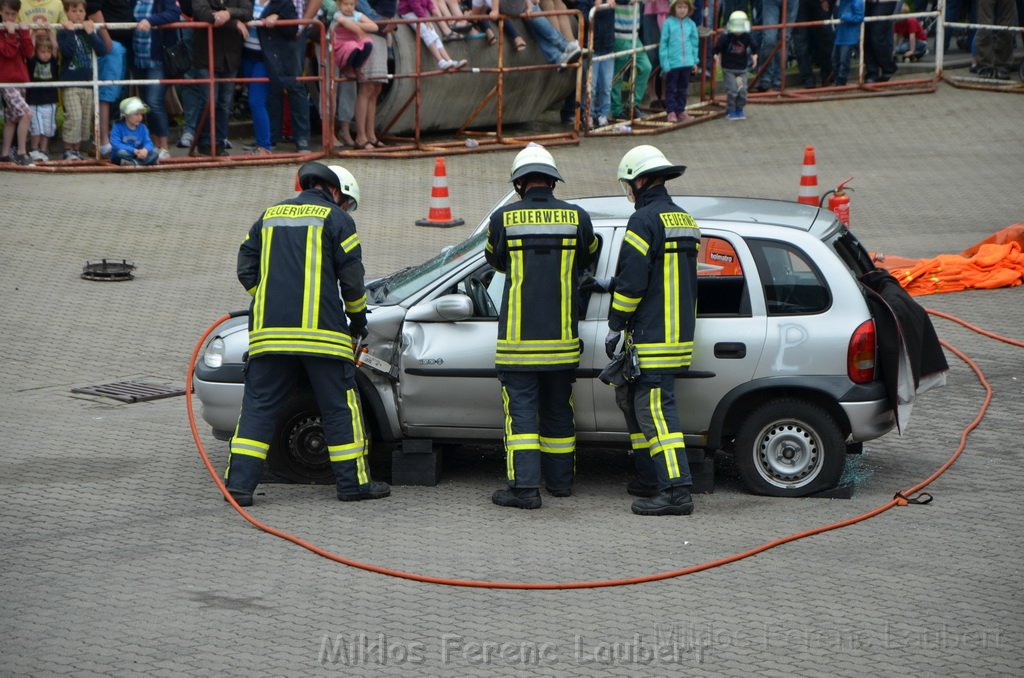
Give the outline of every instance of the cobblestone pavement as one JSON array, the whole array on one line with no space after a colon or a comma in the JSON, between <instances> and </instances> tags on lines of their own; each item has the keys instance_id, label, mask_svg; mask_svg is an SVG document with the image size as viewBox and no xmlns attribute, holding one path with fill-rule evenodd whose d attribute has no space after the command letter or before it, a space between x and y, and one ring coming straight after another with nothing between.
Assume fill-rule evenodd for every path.
<instances>
[{"instance_id":1,"label":"cobblestone pavement","mask_svg":"<svg viewBox=\"0 0 1024 678\"><path fill-rule=\"evenodd\" d=\"M193 344L213 319L248 302L233 273L236 245L261 208L290 193L295 167L88 176L0 173L7 205L0 240L3 378L0 394L0 675L710 675L1021 675L1024 671L1021 487L1024 356L1021 351L936 319L940 336L972 357L992 381L993 405L959 461L930 487L932 504L894 509L863 523L786 545L731 565L681 578L635 586L573 591L513 591L455 588L405 581L335 564L249 526L222 501L196 455L181 397L136 404L70 393L70 388L135 378L181 384ZM577 497L546 500L535 512L500 510L487 499L503 475L500 458L481 449L452 456L437 488L397 487L389 500L341 505L328 487L265 485L253 516L352 559L439 577L540 582L612 579L671 570L724 557L788 534L861 514L929 475L950 455L985 394L966 366L950 354L949 385L920 399L909 432L876 440L847 464L857 488L851 500L761 498L744 493L728 466L720 466L716 493L698 497L692 518L646 519L629 514L624 454L582 457ZM871 249L915 257L957 251L1024 217L1021 98L942 87L936 94L802 105L752 106L746 123L716 121L658 137L601 139L554 151L566 181L563 197L618 192L613 169L624 151L638 141L654 143L689 168L677 192L796 198L804 145L815 145L822 190L853 174L853 227ZM512 152L452 157L447 164L454 212L468 224L448 230L415 227L429 204L433 160L351 162L365 197L357 216L371 274L407 265L463 237L504 191ZM923 303L1004 335L1023 338L1020 288L925 297ZM139 266L133 282L100 284L78 278L86 259L129 257ZM224 464L226 445L203 433L215 464Z\"/></svg>"}]
</instances>

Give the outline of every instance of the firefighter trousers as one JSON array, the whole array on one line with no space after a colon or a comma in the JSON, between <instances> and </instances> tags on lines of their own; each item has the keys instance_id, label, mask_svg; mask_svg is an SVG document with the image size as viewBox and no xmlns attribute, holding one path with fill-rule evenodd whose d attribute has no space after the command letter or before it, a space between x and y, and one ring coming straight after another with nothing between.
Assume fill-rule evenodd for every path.
<instances>
[{"instance_id":1,"label":"firefighter trousers","mask_svg":"<svg viewBox=\"0 0 1024 678\"><path fill-rule=\"evenodd\" d=\"M692 482L681 425L677 410L674 390L675 376L671 374L649 374L641 374L636 381L616 388L616 401L624 415L630 436L636 469L641 482L648 485L655 485L660 489L678 486L691 486Z\"/></svg>"},{"instance_id":2,"label":"firefighter trousers","mask_svg":"<svg viewBox=\"0 0 1024 678\"><path fill-rule=\"evenodd\" d=\"M508 485L514 488L539 488L543 477L546 487L552 490L567 490L572 488L575 472L575 430L572 386L575 379L573 369L537 372L498 370L502 388L502 399L505 416L504 435Z\"/></svg>"},{"instance_id":3,"label":"firefighter trousers","mask_svg":"<svg viewBox=\"0 0 1024 678\"><path fill-rule=\"evenodd\" d=\"M264 355L247 362L244 397L238 423L230 444L229 462L225 477L227 488L243 493L252 493L258 485L274 435L280 409L304 369L320 408L327 449L339 494L352 494L371 481L365 456L368 450L355 384L355 366L350 361L309 356L285 355Z\"/></svg>"}]
</instances>

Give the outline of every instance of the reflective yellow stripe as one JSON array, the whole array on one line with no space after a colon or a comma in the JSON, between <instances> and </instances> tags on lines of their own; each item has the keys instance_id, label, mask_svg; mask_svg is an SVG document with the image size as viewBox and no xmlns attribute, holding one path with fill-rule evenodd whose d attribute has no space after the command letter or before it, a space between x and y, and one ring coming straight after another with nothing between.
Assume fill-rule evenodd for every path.
<instances>
[{"instance_id":1,"label":"reflective yellow stripe","mask_svg":"<svg viewBox=\"0 0 1024 678\"><path fill-rule=\"evenodd\" d=\"M631 448L635 451L638 450L649 450L650 445L643 433L633 433L630 437Z\"/></svg>"},{"instance_id":2,"label":"reflective yellow stripe","mask_svg":"<svg viewBox=\"0 0 1024 678\"><path fill-rule=\"evenodd\" d=\"M497 342L497 350L501 352L542 352L576 350L579 349L580 342L578 338L568 338L563 340L520 340L514 341L506 339L499 339Z\"/></svg>"},{"instance_id":3,"label":"reflective yellow stripe","mask_svg":"<svg viewBox=\"0 0 1024 678\"><path fill-rule=\"evenodd\" d=\"M495 365L523 366L534 365L540 366L547 365L573 365L579 362L579 352L574 352L570 354L546 355L521 355L497 353L495 360Z\"/></svg>"},{"instance_id":4,"label":"reflective yellow stripe","mask_svg":"<svg viewBox=\"0 0 1024 678\"><path fill-rule=\"evenodd\" d=\"M367 463L365 455L359 457L356 461L357 480L360 485L367 485L370 481L370 476L369 476Z\"/></svg>"},{"instance_id":5,"label":"reflective yellow stripe","mask_svg":"<svg viewBox=\"0 0 1024 678\"><path fill-rule=\"evenodd\" d=\"M270 253L273 241L274 227L267 227L262 230L261 241L259 281L257 285L257 291L255 296L253 326L255 330L262 328L264 320L264 309L266 301L266 291L270 259Z\"/></svg>"},{"instance_id":6,"label":"reflective yellow stripe","mask_svg":"<svg viewBox=\"0 0 1024 678\"><path fill-rule=\"evenodd\" d=\"M344 303L346 312L351 313L358 313L366 310L367 305L366 298L365 294L356 300L345 300Z\"/></svg>"},{"instance_id":7,"label":"reflective yellow stripe","mask_svg":"<svg viewBox=\"0 0 1024 678\"><path fill-rule=\"evenodd\" d=\"M312 342L288 341L266 341L256 345L250 344L249 357L254 357L265 354L282 353L298 353L354 360L354 352L351 346L347 348L329 346Z\"/></svg>"},{"instance_id":8,"label":"reflective yellow stripe","mask_svg":"<svg viewBox=\"0 0 1024 678\"><path fill-rule=\"evenodd\" d=\"M657 440L651 443L651 455L663 454L664 461L669 479L679 478L681 475L676 454L676 447L673 443L679 436L669 430L668 424L665 419L662 404L662 389L656 388L651 390L650 397L651 414L657 435Z\"/></svg>"},{"instance_id":9,"label":"reflective yellow stripe","mask_svg":"<svg viewBox=\"0 0 1024 678\"><path fill-rule=\"evenodd\" d=\"M666 253L664 257L663 272L664 298L664 336L667 343L677 342L679 338L679 321L678 314L679 292L678 278L679 270L679 255L672 253Z\"/></svg>"},{"instance_id":10,"label":"reflective yellow stripe","mask_svg":"<svg viewBox=\"0 0 1024 678\"><path fill-rule=\"evenodd\" d=\"M269 444L257 440L235 437L233 437L230 444L230 454L235 454L254 457L262 460L266 460L269 449Z\"/></svg>"},{"instance_id":11,"label":"reflective yellow stripe","mask_svg":"<svg viewBox=\"0 0 1024 678\"><path fill-rule=\"evenodd\" d=\"M251 296L255 296L257 289L258 291L258 285L253 287L246 290L249 295Z\"/></svg>"},{"instance_id":12,"label":"reflective yellow stripe","mask_svg":"<svg viewBox=\"0 0 1024 678\"><path fill-rule=\"evenodd\" d=\"M575 450L575 436L561 437L556 438L540 436L539 441L540 450L544 453L561 454L573 453Z\"/></svg>"},{"instance_id":13,"label":"reflective yellow stripe","mask_svg":"<svg viewBox=\"0 0 1024 678\"><path fill-rule=\"evenodd\" d=\"M321 227L308 227L306 235L306 247L302 318L302 328L313 328L318 327L321 273Z\"/></svg>"},{"instance_id":14,"label":"reflective yellow stripe","mask_svg":"<svg viewBox=\"0 0 1024 678\"><path fill-rule=\"evenodd\" d=\"M523 254L522 250L511 250L509 254L510 265L508 273L510 284L508 298L508 315L506 323L506 339L516 340L520 339L522 306L522 288L524 267Z\"/></svg>"},{"instance_id":15,"label":"reflective yellow stripe","mask_svg":"<svg viewBox=\"0 0 1024 678\"><path fill-rule=\"evenodd\" d=\"M342 242L340 246L347 253L351 253L355 248L360 246L360 240L357 232L353 234Z\"/></svg>"},{"instance_id":16,"label":"reflective yellow stripe","mask_svg":"<svg viewBox=\"0 0 1024 678\"><path fill-rule=\"evenodd\" d=\"M504 434L506 440L511 436L512 422L509 412L509 398L506 387L502 385L501 390L503 409L505 416ZM514 453L506 444L506 469L507 477L510 481L515 480Z\"/></svg>"},{"instance_id":17,"label":"reflective yellow stripe","mask_svg":"<svg viewBox=\"0 0 1024 678\"><path fill-rule=\"evenodd\" d=\"M664 343L652 343L636 344L637 351L641 369L653 369L658 368L662 369L688 367L692 363L693 341L688 342Z\"/></svg>"},{"instance_id":18,"label":"reflective yellow stripe","mask_svg":"<svg viewBox=\"0 0 1024 678\"><path fill-rule=\"evenodd\" d=\"M612 300L612 309L624 313L634 313L642 298L628 297L618 292L614 292Z\"/></svg>"},{"instance_id":19,"label":"reflective yellow stripe","mask_svg":"<svg viewBox=\"0 0 1024 678\"><path fill-rule=\"evenodd\" d=\"M595 236L591 241L589 248L590 255L596 253L599 248L599 241Z\"/></svg>"},{"instance_id":20,"label":"reflective yellow stripe","mask_svg":"<svg viewBox=\"0 0 1024 678\"><path fill-rule=\"evenodd\" d=\"M540 438L538 434L534 433L527 433L525 434L510 434L506 436L506 447L511 450L527 450L538 449L540 446Z\"/></svg>"},{"instance_id":21,"label":"reflective yellow stripe","mask_svg":"<svg viewBox=\"0 0 1024 678\"><path fill-rule=\"evenodd\" d=\"M562 240L563 249L561 255L560 279L561 283L560 294L561 339L569 339L573 335L571 326L573 294L572 286L573 278L572 274L575 255L575 238L567 238Z\"/></svg>"},{"instance_id":22,"label":"reflective yellow stripe","mask_svg":"<svg viewBox=\"0 0 1024 678\"><path fill-rule=\"evenodd\" d=\"M649 250L649 244L640 236L633 231L627 230L623 241L635 248L642 256L646 256Z\"/></svg>"}]
</instances>

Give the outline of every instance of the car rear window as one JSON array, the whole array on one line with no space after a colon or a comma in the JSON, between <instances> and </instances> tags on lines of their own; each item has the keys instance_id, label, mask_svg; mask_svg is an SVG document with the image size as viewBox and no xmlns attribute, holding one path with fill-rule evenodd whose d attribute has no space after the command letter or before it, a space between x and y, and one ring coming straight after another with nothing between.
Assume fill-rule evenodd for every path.
<instances>
[{"instance_id":1,"label":"car rear window","mask_svg":"<svg viewBox=\"0 0 1024 678\"><path fill-rule=\"evenodd\" d=\"M788 243L773 240L751 239L747 241L756 263L766 302L768 315L793 315L821 313L831 305L830 292L822 274L805 253Z\"/></svg>"}]
</instances>

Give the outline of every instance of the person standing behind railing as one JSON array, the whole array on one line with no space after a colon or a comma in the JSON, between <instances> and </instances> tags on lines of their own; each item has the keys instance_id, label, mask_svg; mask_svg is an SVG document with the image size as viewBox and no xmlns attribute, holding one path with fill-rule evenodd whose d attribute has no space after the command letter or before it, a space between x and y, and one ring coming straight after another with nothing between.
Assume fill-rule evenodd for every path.
<instances>
[{"instance_id":1,"label":"person standing behind railing","mask_svg":"<svg viewBox=\"0 0 1024 678\"><path fill-rule=\"evenodd\" d=\"M291 121L291 135L299 152L308 152L310 148L310 107L308 94L305 84L293 78L303 75L307 40L310 37L319 41L319 33L307 24L298 27L297 38L293 43L290 51L282 50L279 59L282 73L286 73L292 76L282 80L271 81L267 104L271 127L271 141L274 146L284 140L284 114L283 105L285 94L288 98ZM311 20L317 16L322 4L322 0L292 0L298 19Z\"/></svg>"},{"instance_id":2,"label":"person standing behind railing","mask_svg":"<svg viewBox=\"0 0 1024 678\"><path fill-rule=\"evenodd\" d=\"M780 89L786 65L781 63L781 55L782 51L780 44L781 28L773 28L760 31L761 40L758 52L762 57L762 61L769 59L762 76L758 83L757 90L761 92ZM783 16L782 0L763 0L759 25L767 25L790 24L795 23L799 8L799 0L786 0L785 16ZM778 45L780 49L773 56L772 52Z\"/></svg>"},{"instance_id":3,"label":"person standing behind railing","mask_svg":"<svg viewBox=\"0 0 1024 678\"><path fill-rule=\"evenodd\" d=\"M193 0L194 21L212 24L213 30L194 30L193 35L193 69L197 80L209 79L211 72L218 81L215 90L214 118L216 138L216 154L227 155L226 142L235 83L226 81L236 77L241 65L243 40L248 33L245 23L252 19L252 0ZM204 124L200 123L196 130L198 137L197 152L205 154L211 153L211 141L209 127L209 113ZM205 83L201 85L202 95L198 103L204 109L208 106L209 87ZM210 32L212 33L214 63L210 65L207 40Z\"/></svg>"},{"instance_id":4,"label":"person standing behind railing","mask_svg":"<svg viewBox=\"0 0 1024 678\"><path fill-rule=\"evenodd\" d=\"M93 22L86 18L85 0L64 0L64 6L67 17L62 24L64 30L58 31L57 37L61 55L61 81L90 82L94 80L93 53L101 56L107 52L106 45L98 33ZM91 86L65 87L62 92L64 112L64 122L62 128L62 139L64 143L64 160L82 160L81 143L90 139L94 121L93 90Z\"/></svg>"},{"instance_id":5,"label":"person standing behind railing","mask_svg":"<svg viewBox=\"0 0 1024 678\"><path fill-rule=\"evenodd\" d=\"M694 9L692 0L674 0L670 6L670 15L664 24L660 35L659 50L659 59L664 73L667 117L668 122L687 121L689 117L685 110L691 72L695 73L700 64L697 26L690 17Z\"/></svg>"},{"instance_id":6,"label":"person standing behind railing","mask_svg":"<svg viewBox=\"0 0 1024 678\"><path fill-rule=\"evenodd\" d=\"M133 29L112 29L104 28L99 31L106 43L109 39L108 52L98 61L99 81L116 81L125 79L128 69L128 54L132 43ZM87 0L87 16L95 22L108 24L127 23L134 23L133 8L134 4L133 0ZM104 85L99 87L99 139L101 155L107 156L110 151L109 134L112 118L111 111L116 112L124 90L124 85Z\"/></svg>"},{"instance_id":7,"label":"person standing behind railing","mask_svg":"<svg viewBox=\"0 0 1024 678\"><path fill-rule=\"evenodd\" d=\"M640 1L616 0L615 17L615 52L621 52L642 46L639 37L639 16L634 7ZM652 66L646 52L641 51L636 54L635 69L632 75L633 91L634 118L648 117L639 108L645 97ZM625 88L623 82L613 87L611 101L612 115L616 118L629 118L629 101L623 101L622 93ZM631 62L633 55L623 54L616 57L614 69L616 73L622 72Z\"/></svg>"},{"instance_id":8,"label":"person standing behind railing","mask_svg":"<svg viewBox=\"0 0 1024 678\"><path fill-rule=\"evenodd\" d=\"M26 61L33 53L32 36L28 29L18 22L18 12L20 8L20 0L0 0L0 17L3 23L0 33L0 83L21 83L30 82ZM33 166L26 147L32 112L26 100L26 88L2 88L0 93L3 103L4 124L2 152L0 152L0 162L12 161L21 166ZM16 151L12 154L11 147L16 141Z\"/></svg>"},{"instance_id":9,"label":"person standing behind railing","mask_svg":"<svg viewBox=\"0 0 1024 678\"><path fill-rule=\"evenodd\" d=\"M979 75L984 78L1009 80L1013 59L1013 51L1016 40L1017 33L1010 31L994 31L990 29L979 29L977 33L976 54ZM977 0L977 20L979 24L1010 26L1018 26L1018 14L1015 0Z\"/></svg>"},{"instance_id":10,"label":"person standing behind railing","mask_svg":"<svg viewBox=\"0 0 1024 678\"><path fill-rule=\"evenodd\" d=\"M368 144L377 147L385 145L377 137L375 124L378 98L388 75L388 44L385 36L397 29L394 23L380 23L396 16L397 11L397 0L358 0L357 10L366 15L378 25L379 32L369 35L374 45L369 58L362 68L359 79L355 109L354 123L356 136L354 142L355 148L364 148Z\"/></svg>"},{"instance_id":11,"label":"person standing behind railing","mask_svg":"<svg viewBox=\"0 0 1024 678\"><path fill-rule=\"evenodd\" d=\"M47 28L52 24L61 24L67 19L62 0L22 0L17 20L24 24L42 24Z\"/></svg>"},{"instance_id":12,"label":"person standing behind railing","mask_svg":"<svg viewBox=\"0 0 1024 678\"><path fill-rule=\"evenodd\" d=\"M893 36L893 21L875 21L866 23L864 34L864 51L865 83L888 82L896 72L897 67L893 54L894 43ZM897 3L893 0L865 0L865 17L890 17L896 13Z\"/></svg>"},{"instance_id":13,"label":"person standing behind railing","mask_svg":"<svg viewBox=\"0 0 1024 678\"><path fill-rule=\"evenodd\" d=\"M292 0L254 0L252 7L252 18L262 22L262 26L248 28L244 41L240 75L244 78L267 78L281 80L279 52L290 53L298 29L294 26L276 27L277 21L297 18ZM269 82L251 82L247 84L248 90L247 100L252 117L255 137L255 145L252 150L253 154L269 154L271 150L271 132L267 101L270 88ZM220 130L220 121L218 120L218 133Z\"/></svg>"},{"instance_id":14,"label":"person standing behind railing","mask_svg":"<svg viewBox=\"0 0 1024 678\"><path fill-rule=\"evenodd\" d=\"M32 119L30 125L29 158L35 161L45 162L49 160L49 142L56 134L56 116L58 96L56 87L27 88L26 100L32 111ZM33 32L35 40L35 55L29 59L27 65L31 82L53 82L59 80L59 71L50 29L38 29Z\"/></svg>"},{"instance_id":15,"label":"person standing behind railing","mask_svg":"<svg viewBox=\"0 0 1024 678\"><path fill-rule=\"evenodd\" d=\"M836 26L833 51L833 71L835 75L834 85L843 86L847 84L852 54L859 43L860 25L864 18L864 0L839 0L836 8L837 18L841 21Z\"/></svg>"},{"instance_id":16,"label":"person standing behind railing","mask_svg":"<svg viewBox=\"0 0 1024 678\"><path fill-rule=\"evenodd\" d=\"M138 23L133 35L131 54L133 79L163 80L163 47L166 41L162 31L152 28L179 21L180 9L176 0L137 0L132 13ZM169 126L165 102L167 85L159 83L139 86L139 92L148 109L148 126L160 159L169 158L168 141Z\"/></svg>"}]
</instances>

